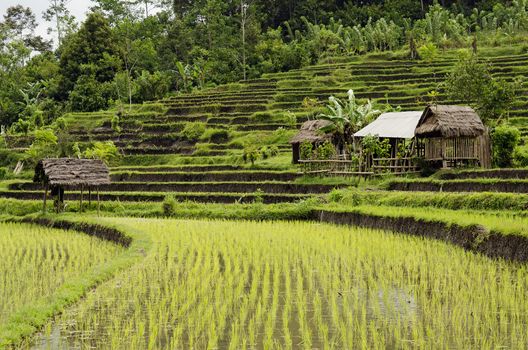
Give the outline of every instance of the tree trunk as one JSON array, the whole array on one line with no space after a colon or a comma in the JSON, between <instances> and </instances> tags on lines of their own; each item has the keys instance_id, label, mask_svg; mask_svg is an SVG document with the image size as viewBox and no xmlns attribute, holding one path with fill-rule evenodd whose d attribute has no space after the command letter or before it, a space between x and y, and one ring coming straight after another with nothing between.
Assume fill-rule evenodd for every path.
<instances>
[{"instance_id":1,"label":"tree trunk","mask_svg":"<svg viewBox=\"0 0 528 350\"><path fill-rule=\"evenodd\" d=\"M246 24L247 6L244 2L244 0L241 0L241 19L242 41L242 55L243 75L243 79L245 82L246 78L246 35L245 28Z\"/></svg>"},{"instance_id":2,"label":"tree trunk","mask_svg":"<svg viewBox=\"0 0 528 350\"><path fill-rule=\"evenodd\" d=\"M55 8L55 13L56 27L58 39L58 47L60 47L62 42L62 36L61 21L59 17L58 9L57 0L53 0L53 5Z\"/></svg>"}]
</instances>

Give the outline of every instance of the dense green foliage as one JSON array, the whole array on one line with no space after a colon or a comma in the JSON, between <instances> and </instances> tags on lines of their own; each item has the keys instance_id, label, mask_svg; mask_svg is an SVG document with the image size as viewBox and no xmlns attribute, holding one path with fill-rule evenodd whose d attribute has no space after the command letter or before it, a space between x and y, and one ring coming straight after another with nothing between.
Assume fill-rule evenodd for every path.
<instances>
[{"instance_id":1,"label":"dense green foliage","mask_svg":"<svg viewBox=\"0 0 528 350\"><path fill-rule=\"evenodd\" d=\"M0 26L0 76L3 82L0 92L0 125L15 124L20 132L47 124L66 110L89 111L103 109L116 102L129 103L161 98L172 90L184 91L300 67L337 55L349 55L399 49L408 50L410 57L422 56L424 60L433 61L439 48L472 46L477 51L477 45L522 42L528 28L527 0L443 1L441 5L426 1L392 0L384 3L374 0L364 2L352 1L319 2L313 1L251 1L227 2L218 0L125 2L98 0L82 25L77 27L64 1L54 1L44 16L52 23L51 31L57 33L56 50L52 51L50 43L35 35L35 16L30 9L21 6L9 8ZM497 94L509 95L509 89L499 83L493 87Z\"/></svg>"},{"instance_id":2,"label":"dense green foliage","mask_svg":"<svg viewBox=\"0 0 528 350\"><path fill-rule=\"evenodd\" d=\"M459 101L464 101L474 105L483 120L488 121L505 117L515 99L515 91L521 83L518 79L512 82L499 78L494 78L491 73L491 68L489 64L479 62L477 56L473 55L471 56L467 55L462 57L453 70L448 76L445 83L447 92L452 99Z\"/></svg>"},{"instance_id":3,"label":"dense green foliage","mask_svg":"<svg viewBox=\"0 0 528 350\"><path fill-rule=\"evenodd\" d=\"M519 130L516 127L506 126L500 126L495 129L492 134L493 150L493 159L495 164L500 167L511 167L513 163L513 158L515 149L519 142L521 137Z\"/></svg>"}]
</instances>

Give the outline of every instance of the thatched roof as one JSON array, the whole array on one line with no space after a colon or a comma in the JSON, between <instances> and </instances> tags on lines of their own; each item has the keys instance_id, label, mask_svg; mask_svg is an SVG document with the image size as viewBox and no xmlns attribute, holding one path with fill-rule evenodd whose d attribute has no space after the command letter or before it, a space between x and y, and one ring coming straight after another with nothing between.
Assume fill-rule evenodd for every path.
<instances>
[{"instance_id":1,"label":"thatched roof","mask_svg":"<svg viewBox=\"0 0 528 350\"><path fill-rule=\"evenodd\" d=\"M331 123L330 121L322 120L311 120L305 122L301 127L299 132L290 140L290 143L293 144L305 142L322 142L326 140L330 140L333 136L331 134L327 134L320 130L323 127L330 125Z\"/></svg>"},{"instance_id":2,"label":"thatched roof","mask_svg":"<svg viewBox=\"0 0 528 350\"><path fill-rule=\"evenodd\" d=\"M415 129L422 115L422 111L407 111L405 112L390 112L381 114L377 119L353 135L355 137L364 137L368 135L376 136L384 138L412 139L415 135Z\"/></svg>"},{"instance_id":3,"label":"thatched roof","mask_svg":"<svg viewBox=\"0 0 528 350\"><path fill-rule=\"evenodd\" d=\"M477 113L470 107L464 106L442 105L436 105L432 106L428 106L423 113L416 129L416 136L423 137L442 137L446 138L463 137L476 137L482 135L486 129Z\"/></svg>"},{"instance_id":4,"label":"thatched roof","mask_svg":"<svg viewBox=\"0 0 528 350\"><path fill-rule=\"evenodd\" d=\"M51 185L72 186L96 186L110 184L109 168L100 160L65 158L59 158L57 159L45 159L40 161L35 168L34 182L47 183Z\"/></svg>"}]
</instances>

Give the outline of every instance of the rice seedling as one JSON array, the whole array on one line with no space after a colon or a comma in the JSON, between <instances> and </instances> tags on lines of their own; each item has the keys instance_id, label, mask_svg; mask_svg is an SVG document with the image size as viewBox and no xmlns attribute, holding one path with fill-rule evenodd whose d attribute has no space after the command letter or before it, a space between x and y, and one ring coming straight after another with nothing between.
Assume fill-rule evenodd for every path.
<instances>
[{"instance_id":1,"label":"rice seedling","mask_svg":"<svg viewBox=\"0 0 528 350\"><path fill-rule=\"evenodd\" d=\"M111 259L121 252L123 248L111 243L79 233L47 228L25 224L9 223L0 223L0 249L1 253L0 266L0 325L8 321L11 315L18 310L37 301L53 294L59 286L73 277L78 276L92 268ZM51 333L50 329L46 328L44 333Z\"/></svg>"},{"instance_id":2,"label":"rice seedling","mask_svg":"<svg viewBox=\"0 0 528 350\"><path fill-rule=\"evenodd\" d=\"M65 347L111 349L118 341L121 348L137 349L152 348L260 348L264 349L289 348L523 348L528 340L528 276L526 267L489 259L440 242L377 231L311 223L117 219L101 219L119 225L132 225L150 237L154 243L143 262L119 274L59 318L53 326L60 335L59 340L43 333L37 345L56 344Z\"/></svg>"}]
</instances>

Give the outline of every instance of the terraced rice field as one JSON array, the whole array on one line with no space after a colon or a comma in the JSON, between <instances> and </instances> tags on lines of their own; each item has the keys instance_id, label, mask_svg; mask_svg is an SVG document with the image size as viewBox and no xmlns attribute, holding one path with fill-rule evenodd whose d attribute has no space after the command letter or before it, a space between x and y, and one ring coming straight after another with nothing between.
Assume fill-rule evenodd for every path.
<instances>
[{"instance_id":1,"label":"terraced rice field","mask_svg":"<svg viewBox=\"0 0 528 350\"><path fill-rule=\"evenodd\" d=\"M161 201L167 192L175 192L179 199L227 203L239 201L252 201L256 190L262 190L265 203L290 202L320 192L318 187L296 184L296 169L290 165L291 153L288 141L296 132L300 124L317 113L331 95L344 97L347 90L353 89L359 98L369 98L382 105L401 106L402 110L421 110L430 102L426 96L431 90L438 90L437 103L459 103L463 101L449 101L440 84L457 60L457 51L446 51L433 63L395 59L385 55L373 55L362 57L332 57L317 65L287 72L266 75L258 79L227 85L190 94L182 94L153 103L126 108L120 124L122 130L118 133L112 129L110 120L117 110L88 113L76 113L66 116L71 139L83 143L113 140L124 155L121 168L112 169L115 184L105 189L101 199L131 201L152 200ZM492 63L494 75L510 80L528 74L528 56L519 46L504 50L481 48L479 57ZM524 84L510 113L512 123L521 129L524 136L528 135L528 86ZM280 155L256 162L259 168L248 171L249 166L241 161L243 150L247 146L264 147L276 147ZM37 199L41 194L22 185L1 192L0 196L15 198ZM196 139L189 140L181 133L189 123L203 123L206 131ZM24 136L7 140L12 147L24 148L32 141ZM306 96L320 101L319 107L307 108L302 104ZM146 182L157 182L157 186L146 186ZM519 192L511 187L504 188L508 191ZM77 198L79 193L73 193L70 198ZM490 190L485 185L481 190Z\"/></svg>"},{"instance_id":2,"label":"terraced rice field","mask_svg":"<svg viewBox=\"0 0 528 350\"><path fill-rule=\"evenodd\" d=\"M76 232L51 229L26 224L0 223L0 327L19 311L31 309L34 305L44 301L49 301L48 297L52 295L64 284L99 265L109 261L123 251L122 247ZM3 346L0 340L0 348Z\"/></svg>"},{"instance_id":3,"label":"terraced rice field","mask_svg":"<svg viewBox=\"0 0 528 350\"><path fill-rule=\"evenodd\" d=\"M99 349L210 348L284 348L365 348L373 349L396 348L523 348L528 341L528 275L525 267L488 259L443 243L384 232L311 223L148 220L100 219L104 224L113 224L125 230L134 229L134 238L152 240L152 246L142 261L102 285L44 329L36 342L37 347L83 348L94 347Z\"/></svg>"}]
</instances>

